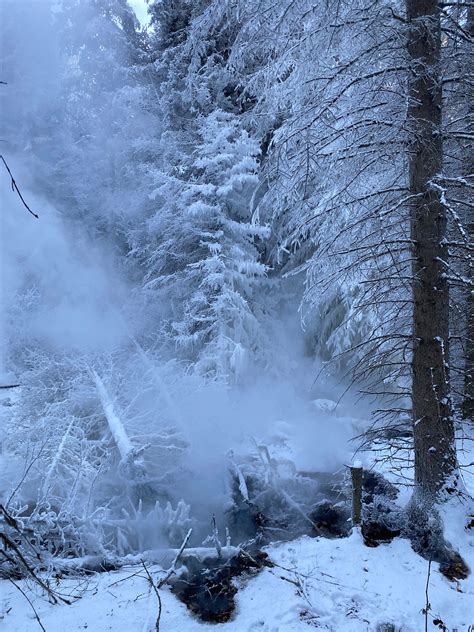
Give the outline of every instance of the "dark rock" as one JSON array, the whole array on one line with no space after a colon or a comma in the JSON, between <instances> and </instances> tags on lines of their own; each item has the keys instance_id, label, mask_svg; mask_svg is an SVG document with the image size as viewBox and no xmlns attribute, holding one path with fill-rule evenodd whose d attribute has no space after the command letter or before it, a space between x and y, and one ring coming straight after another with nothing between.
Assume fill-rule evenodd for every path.
<instances>
[{"instance_id":1,"label":"dark rock","mask_svg":"<svg viewBox=\"0 0 474 632\"><path fill-rule=\"evenodd\" d=\"M382 522L363 522L362 527L362 533L365 545L371 547L376 547L382 543L389 543L396 537L401 536L401 529L395 529L390 527Z\"/></svg>"},{"instance_id":2,"label":"dark rock","mask_svg":"<svg viewBox=\"0 0 474 632\"><path fill-rule=\"evenodd\" d=\"M350 512L347 506L341 503L333 504L329 500L324 500L316 505L316 506L309 516L315 527L316 535L320 535L324 537L332 538L345 537L349 534L351 526L349 519L350 517Z\"/></svg>"},{"instance_id":3,"label":"dark rock","mask_svg":"<svg viewBox=\"0 0 474 632\"><path fill-rule=\"evenodd\" d=\"M395 500L399 493L397 488L383 477L380 473L373 471L364 471L363 478L363 504L369 504L373 502L375 497L380 496L384 497L387 500Z\"/></svg>"},{"instance_id":4,"label":"dark rock","mask_svg":"<svg viewBox=\"0 0 474 632\"><path fill-rule=\"evenodd\" d=\"M264 515L252 502L243 501L233 504L231 508L226 512L228 528L234 541L241 542L257 537L262 534L263 528L268 524L268 520Z\"/></svg>"},{"instance_id":5,"label":"dark rock","mask_svg":"<svg viewBox=\"0 0 474 632\"><path fill-rule=\"evenodd\" d=\"M371 504L364 505L363 510L362 534L366 545L371 547L375 547L382 543L386 543L390 542L396 537L401 535L404 525L405 518L402 510L389 498L379 495L374 497Z\"/></svg>"}]
</instances>

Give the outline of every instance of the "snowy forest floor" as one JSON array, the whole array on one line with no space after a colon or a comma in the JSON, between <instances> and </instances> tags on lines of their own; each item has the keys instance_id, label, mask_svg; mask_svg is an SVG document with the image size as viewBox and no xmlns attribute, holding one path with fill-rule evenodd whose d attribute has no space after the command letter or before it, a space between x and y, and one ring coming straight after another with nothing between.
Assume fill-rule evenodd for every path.
<instances>
[{"instance_id":1,"label":"snowy forest floor","mask_svg":"<svg viewBox=\"0 0 474 632\"><path fill-rule=\"evenodd\" d=\"M272 544L264 548L274 566L263 568L259 573L237 578L236 610L229 622L216 624L202 622L166 586L159 590L162 606L159 632L183 632L205 630L214 625L217 632L287 632L317 629L339 632L375 632L381 624L393 624L396 632L416 632L425 630L426 591L429 563L413 551L408 540L400 538L374 548L365 546L360 532L355 531L349 537L333 539L305 536L288 542ZM144 570L137 563L116 571L92 575L83 580L62 580L57 588L64 593L77 591L82 597L70 605L51 605L30 581L16 582L28 599L10 581L0 581L0 630L6 632L34 632L42 630L35 616L36 611L46 632L89 630L95 632L154 632L158 608L157 598L150 586ZM466 580L450 581L440 573L438 563L432 562L428 584L428 630L471 632L474 628L474 580L472 573ZM315 462L327 471L333 462L339 467L350 456L348 438L360 421L347 416L343 406L340 415L323 410L330 400L321 399L308 404L317 418L322 446L311 440L314 450L296 450L291 455L301 470ZM474 569L474 529L467 529L469 506L449 505L444 509L445 537L461 555L470 569ZM335 447L329 451L330 429L336 421L342 426L337 437L344 437L339 457L334 461ZM4 455L0 460L0 478L13 480L18 463ZM397 504L404 505L410 498L410 488L401 488ZM149 564L148 569L156 582L162 576L162 567ZM294 446L303 446L303 436L292 436ZM464 481L472 494L474 488L472 475ZM464 452L463 462L472 461L471 454ZM326 462L324 456L329 453L332 458ZM365 466L370 467L368 454Z\"/></svg>"},{"instance_id":2,"label":"snowy forest floor","mask_svg":"<svg viewBox=\"0 0 474 632\"><path fill-rule=\"evenodd\" d=\"M427 596L428 562L413 552L408 541L400 538L372 549L364 545L360 533L354 531L349 537L335 540L304 537L294 541L270 546L265 549L275 566L263 570L255 577L238 579L237 610L231 621L215 626L223 632L286 632L315 629L352 632L375 631L380 624L392 623L396 631L415 632L425 629L425 608ZM93 576L89 580L81 598L72 605L52 606L39 595L30 598L47 632L90 630L96 632L114 631L153 632L158 609L156 595L151 591L145 575L130 577L141 570L139 566ZM472 576L460 582L451 582L440 574L438 564L432 563L428 586L428 599L431 606L428 616L428 630L471 631L474 627L474 581ZM0 628L6 632L33 632L40 629L33 611L21 593L9 582L0 583ZM159 591L162 602L160 632L195 631L207 629L214 624L202 623L166 588ZM464 529L465 515L464 508L447 507L445 521L448 539L455 543L470 568L474 568L474 534ZM62 583L63 590L75 583L69 580ZM148 567L156 578L159 567Z\"/></svg>"}]
</instances>

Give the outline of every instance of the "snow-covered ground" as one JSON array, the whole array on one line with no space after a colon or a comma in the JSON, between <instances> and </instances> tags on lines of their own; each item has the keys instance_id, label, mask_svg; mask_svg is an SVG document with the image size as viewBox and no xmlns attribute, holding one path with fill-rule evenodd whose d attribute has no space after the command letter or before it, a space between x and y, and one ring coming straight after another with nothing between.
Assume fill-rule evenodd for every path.
<instances>
[{"instance_id":1,"label":"snow-covered ground","mask_svg":"<svg viewBox=\"0 0 474 632\"><path fill-rule=\"evenodd\" d=\"M401 538L374 548L366 548L359 533L355 531L349 538L329 539L304 537L294 541L270 546L265 549L275 566L263 569L257 576L238 579L237 608L231 622L215 625L221 632L290 632L315 628L337 632L377 631L377 626L386 623L394 624L396 632L415 632L424 630L428 562L413 552L408 541ZM9 581L0 581L0 632L33 632L42 630L33 612L34 607L46 632L55 632L89 630L95 632L154 632L158 602L140 566L131 566L118 571L89 577L86 585L64 580L60 586L62 591L79 589L83 596L71 605L52 605L29 583L19 582L19 586L32 602L33 608L22 593ZM474 628L474 580L472 576L460 582L449 582L439 571L438 564L432 563L428 591L430 605L428 630L442 629L435 626L432 620L441 620L448 631L471 632ZM160 590L162 602L160 632L182 632L205 630L212 624L200 622L166 587ZM444 511L446 537L461 554L470 568L474 570L474 529L465 530L469 506L448 506ZM4 454L0 461L0 474L5 475L4 480L14 480L15 476L6 473L20 465ZM296 451L288 455L302 467L306 465L304 457ZM399 500L402 504L408 500L411 491L402 488ZM157 581L162 575L160 567L150 566L150 571ZM335 413L341 422L340 413L326 412L328 425ZM327 400L319 400L313 404L319 409ZM293 437L295 446L302 444ZM472 491L470 478L466 484ZM357 420L347 419L349 425Z\"/></svg>"},{"instance_id":2,"label":"snow-covered ground","mask_svg":"<svg viewBox=\"0 0 474 632\"><path fill-rule=\"evenodd\" d=\"M304 537L292 542L271 546L266 549L275 567L265 569L252 578L239 580L236 614L230 622L214 626L222 632L295 632L316 628L340 632L375 631L380 624L393 623L396 631L415 632L424 630L428 562L414 553L407 540L399 539L375 548L366 548L358 532L354 532L349 538L334 540ZM157 597L150 589L145 576L131 576L141 570L139 566L92 577L81 598L72 605L52 606L39 596L28 594L47 632L90 630L94 632L154 632L157 611ZM467 632L474 629L474 582L472 576L461 582L451 582L439 573L438 564L432 563L428 592L431 607L427 630L441 629L432 622L440 619L449 631ZM40 629L32 609L22 594L10 582L0 582L0 629L5 632L33 632ZM212 624L201 623L167 588L160 591L162 602L160 632L189 632L209 629ZM470 567L474 569L474 536L464 529L461 511L450 508L446 534L459 545L461 553ZM150 572L159 578L159 568L150 566Z\"/></svg>"}]
</instances>

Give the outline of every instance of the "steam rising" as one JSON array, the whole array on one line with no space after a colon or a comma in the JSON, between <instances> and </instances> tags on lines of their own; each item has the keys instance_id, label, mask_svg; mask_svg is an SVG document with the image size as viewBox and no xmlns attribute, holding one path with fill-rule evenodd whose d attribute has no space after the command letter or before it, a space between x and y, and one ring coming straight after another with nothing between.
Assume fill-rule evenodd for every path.
<instances>
[{"instance_id":1,"label":"steam rising","mask_svg":"<svg viewBox=\"0 0 474 632\"><path fill-rule=\"evenodd\" d=\"M130 342L136 335L154 336L159 349L160 307L148 304L140 297L141 286L126 273L122 255L102 233L71 215L66 197L56 195L58 186L41 160L42 152L53 151L47 140L51 131L62 124L68 89L58 59L59 43L54 26L61 2L51 12L47 0L25 3L2 1L2 20L6 25L0 78L9 84L1 87L3 150L27 202L41 217L34 221L11 189L7 173L0 172L1 234L1 341L0 375L8 375L15 365L14 353L20 339L26 347L37 344L53 353L59 352L72 360L102 353L114 354L128 348L131 357L113 370L120 371L128 361L140 362L139 353ZM350 399L331 411L312 402L319 398L337 399L341 392L328 380L312 385L317 368L304 354L304 341L295 306L294 313L275 326L275 349L280 349L276 370L254 373L246 386L229 388L219 383L207 383L198 377L191 378L178 362L173 376L168 367L155 398L143 396L140 413L151 423L175 423L188 445L183 465L186 474L172 489L175 500L182 496L204 520L224 505L229 493L228 471L232 454L253 452L261 443L285 456L297 470L337 470L347 461L352 450L350 439L357 431L355 418L362 414L353 415ZM173 400L174 412L163 406L163 392L169 389L168 401ZM130 428L139 433L140 424L130 422ZM77 24L73 27L79 31L86 25ZM99 200L96 215L102 214ZM106 164L113 156L104 155ZM165 355L163 363L173 359ZM14 487L16 479L7 482Z\"/></svg>"}]
</instances>

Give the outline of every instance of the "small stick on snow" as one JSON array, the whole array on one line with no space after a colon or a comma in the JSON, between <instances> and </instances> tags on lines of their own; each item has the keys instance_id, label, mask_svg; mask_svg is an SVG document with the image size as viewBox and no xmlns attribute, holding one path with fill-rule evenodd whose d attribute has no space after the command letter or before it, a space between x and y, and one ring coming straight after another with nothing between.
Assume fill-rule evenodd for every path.
<instances>
[{"instance_id":1,"label":"small stick on snow","mask_svg":"<svg viewBox=\"0 0 474 632\"><path fill-rule=\"evenodd\" d=\"M158 600L158 611L155 626L155 632L159 632L160 626L160 622L162 611L162 603L159 590L176 571L176 566L183 552L192 533L192 529L189 529L177 554L175 557L171 566L164 577L156 584L155 584L151 575L144 561L141 559L141 563L145 571L149 583L156 595Z\"/></svg>"},{"instance_id":2,"label":"small stick on snow","mask_svg":"<svg viewBox=\"0 0 474 632\"><path fill-rule=\"evenodd\" d=\"M188 542L193 530L190 528L187 534L184 539L182 544L177 554L176 555L170 568L167 572L164 578L162 578L158 584L158 588L161 588L176 571L176 566Z\"/></svg>"},{"instance_id":3,"label":"small stick on snow","mask_svg":"<svg viewBox=\"0 0 474 632\"><path fill-rule=\"evenodd\" d=\"M159 632L161 615L162 611L162 603L158 588L155 584L151 575L144 561L142 561L142 565L145 571L147 576L148 582L153 589L157 597L158 603L158 610L157 617L155 623L155 632Z\"/></svg>"},{"instance_id":4,"label":"small stick on snow","mask_svg":"<svg viewBox=\"0 0 474 632\"><path fill-rule=\"evenodd\" d=\"M34 617L43 631L44 632L46 632L46 630L42 623L42 622L32 602L27 595L22 589L20 586L15 583L12 579L8 577L8 581L10 581L13 585L23 596L28 602L34 614Z\"/></svg>"},{"instance_id":5,"label":"small stick on snow","mask_svg":"<svg viewBox=\"0 0 474 632\"><path fill-rule=\"evenodd\" d=\"M425 591L425 607L423 610L425 617L425 632L428 632L428 616L431 609L431 605L429 601L429 585L431 569L431 562L432 560L430 555L428 565L427 578L426 582Z\"/></svg>"}]
</instances>

